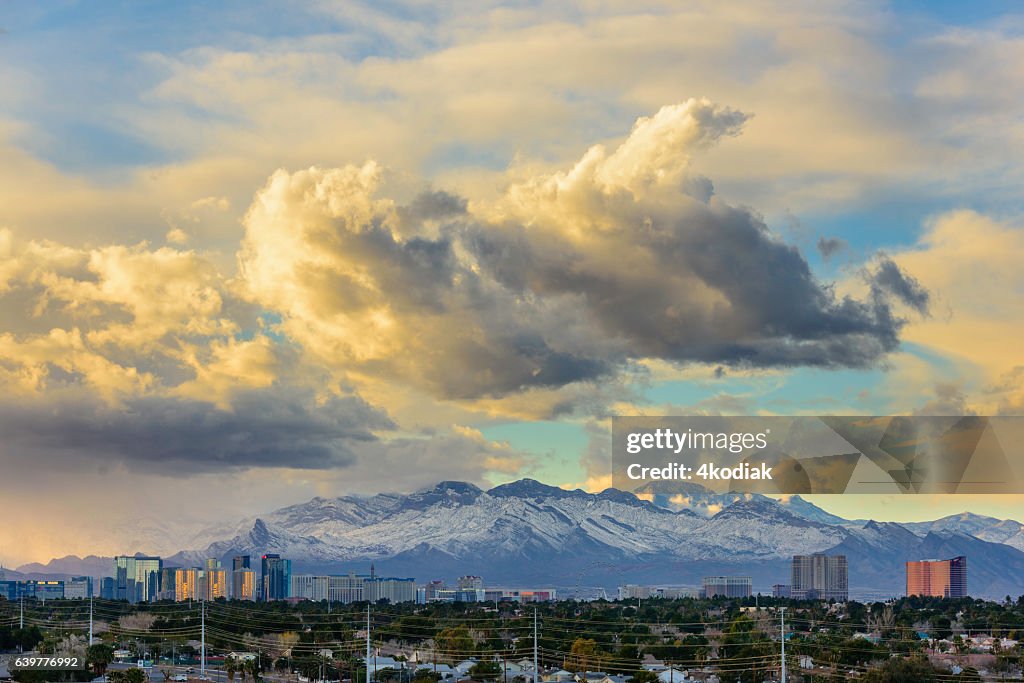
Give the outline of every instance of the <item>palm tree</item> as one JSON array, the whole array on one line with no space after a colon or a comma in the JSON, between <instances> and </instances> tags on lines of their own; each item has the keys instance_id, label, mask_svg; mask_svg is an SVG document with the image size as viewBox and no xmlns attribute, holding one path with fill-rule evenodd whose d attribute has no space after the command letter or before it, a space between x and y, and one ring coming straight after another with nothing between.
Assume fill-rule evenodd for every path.
<instances>
[{"instance_id":1,"label":"palm tree","mask_svg":"<svg viewBox=\"0 0 1024 683\"><path fill-rule=\"evenodd\" d=\"M234 677L239 668L237 659L233 656L229 656L225 658L224 667L229 683L233 683Z\"/></svg>"},{"instance_id":2,"label":"palm tree","mask_svg":"<svg viewBox=\"0 0 1024 683\"><path fill-rule=\"evenodd\" d=\"M254 683L258 683L261 677L260 674L260 667L258 659L254 658L245 662L243 666L243 670L247 669L252 676Z\"/></svg>"},{"instance_id":3,"label":"palm tree","mask_svg":"<svg viewBox=\"0 0 1024 683\"><path fill-rule=\"evenodd\" d=\"M98 676L102 676L105 672L108 666L113 660L113 648L105 644L99 643L90 646L87 651L86 661L92 666L94 673Z\"/></svg>"}]
</instances>

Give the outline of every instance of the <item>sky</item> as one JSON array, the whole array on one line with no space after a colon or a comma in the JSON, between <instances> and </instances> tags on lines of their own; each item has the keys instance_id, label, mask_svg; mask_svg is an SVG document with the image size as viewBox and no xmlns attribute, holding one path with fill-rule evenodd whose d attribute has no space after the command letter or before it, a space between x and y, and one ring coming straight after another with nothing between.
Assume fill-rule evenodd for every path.
<instances>
[{"instance_id":1,"label":"sky","mask_svg":"<svg viewBox=\"0 0 1024 683\"><path fill-rule=\"evenodd\" d=\"M1024 175L1024 11L1010 2L523 2L319 2L0 2L0 486L5 520L0 536L5 565L69 554L129 552L132 534L168 534L321 496L414 490L448 478L492 485L523 477L596 491L609 485L609 416L616 414L798 415L803 414L1020 414L1023 405ZM1021 519L1024 496L830 496L814 501L838 515L912 521L965 511Z\"/></svg>"}]
</instances>

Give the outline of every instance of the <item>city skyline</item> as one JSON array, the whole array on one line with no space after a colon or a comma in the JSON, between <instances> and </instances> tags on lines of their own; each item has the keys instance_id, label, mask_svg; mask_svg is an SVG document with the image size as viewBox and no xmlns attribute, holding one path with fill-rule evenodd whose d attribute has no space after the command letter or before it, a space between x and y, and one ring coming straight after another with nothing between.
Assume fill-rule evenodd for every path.
<instances>
[{"instance_id":1,"label":"city skyline","mask_svg":"<svg viewBox=\"0 0 1024 683\"><path fill-rule=\"evenodd\" d=\"M490 487L528 477L568 489L603 490L610 484L609 415L1020 414L1024 408L1024 363L1017 341L1024 330L1024 217L1020 201L1022 8L996 1L973 3L969 14L952 3L828 2L669 5L644 3L425 6L324 2L281 9L276 3L182 3L111 10L101 4L44 2L10 7L0 30L0 294L0 488L9 521L0 530L7 565L96 550L113 556L148 538L189 540L209 527L322 497L415 491L445 479ZM920 522L966 511L1020 521L1024 495L810 497L823 510L848 518Z\"/></svg>"},{"instance_id":2,"label":"city skyline","mask_svg":"<svg viewBox=\"0 0 1024 683\"><path fill-rule=\"evenodd\" d=\"M587 494L525 481L484 492L466 483L448 482L411 496L311 501L218 533L188 550L174 545L160 557L116 559L118 564L132 563L130 587L127 568L120 592L111 584L109 595L138 596L163 592L149 577L159 574L161 587L176 584L168 567L199 568L178 598L211 595L203 570L216 570L220 594L244 582L251 586L252 595L283 595L291 576L366 573L397 577L462 577L457 590L477 592L474 575L502 585L545 583L576 593L627 585L697 586L715 576L744 576L751 590L767 595L818 592L876 598L903 594L906 563L957 555L973 557L972 595L990 598L1024 593L1024 553L1020 549L1024 525L972 517L908 525L837 519L795 497L785 506L769 498L736 496L714 515L703 517L688 509L673 511L620 492ZM110 573L113 560L92 555L15 568L31 578ZM823 557L842 556L844 567L830 566ZM830 575L851 577L830 588ZM791 565L794 555L803 558L799 574ZM704 504L714 506L723 498L711 497ZM240 567L228 581L227 568Z\"/></svg>"},{"instance_id":3,"label":"city skyline","mask_svg":"<svg viewBox=\"0 0 1024 683\"><path fill-rule=\"evenodd\" d=\"M126 553L139 553L154 552L154 538L149 538L139 541L127 541L119 535L105 535L97 537L99 543L90 542L76 546L77 551L61 552L39 558L30 558L23 561L16 561L16 548L5 548L5 557L0 557L0 565L13 569L22 564L31 563L45 564L49 561L72 555L84 557L88 555L103 555L114 556ZM228 523L211 525L206 523L191 527L180 528L172 526L169 538L186 537L201 529L209 530L213 528L227 529L237 524L250 524L262 514L260 513L229 520L222 520ZM728 507L721 502L722 497L714 496L711 500L703 502L689 500L685 504L669 502L668 507L673 510L690 509L702 515L713 516ZM768 496L764 498L777 501L784 507L796 501L819 502L823 499L843 498L836 496ZM177 540L168 545L165 540L158 550L162 553L171 554L182 551L192 551L201 549L184 547ZM939 519L929 515L927 506L917 515L911 515L909 519L893 520L898 523L929 522ZM145 529L152 521L142 518L137 532ZM963 514L949 515L953 517L969 516L977 514L964 510ZM735 495L733 500L745 500L745 495ZM639 500L644 501L653 500L644 495L640 495ZM827 507L821 507L825 513L836 514ZM851 496L848 498L875 498L873 497ZM292 506L287 506L281 510L287 511ZM852 521L863 517L847 518ZM657 503L665 506L664 500ZM263 514L272 512L264 509ZM299 501L299 506L307 501ZM798 518L803 513L797 511ZM628 493L632 498L636 494ZM237 557L231 559L242 561ZM1015 521L1012 517L1008 520Z\"/></svg>"}]
</instances>

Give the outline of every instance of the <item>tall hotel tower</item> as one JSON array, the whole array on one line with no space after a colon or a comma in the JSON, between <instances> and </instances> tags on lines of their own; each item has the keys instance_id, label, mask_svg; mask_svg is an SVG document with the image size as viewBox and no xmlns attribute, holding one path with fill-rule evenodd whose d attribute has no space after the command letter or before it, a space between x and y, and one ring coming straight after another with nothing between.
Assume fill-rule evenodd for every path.
<instances>
[{"instance_id":1,"label":"tall hotel tower","mask_svg":"<svg viewBox=\"0 0 1024 683\"><path fill-rule=\"evenodd\" d=\"M967 559L964 555L953 558L945 560L932 560L910 561L906 563L906 592L908 596L915 595L952 598L967 597Z\"/></svg>"}]
</instances>

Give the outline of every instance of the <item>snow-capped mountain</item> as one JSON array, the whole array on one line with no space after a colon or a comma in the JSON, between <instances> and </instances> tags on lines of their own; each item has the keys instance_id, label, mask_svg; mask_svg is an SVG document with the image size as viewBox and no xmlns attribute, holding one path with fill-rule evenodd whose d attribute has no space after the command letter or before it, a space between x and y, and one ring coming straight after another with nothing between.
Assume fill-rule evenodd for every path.
<instances>
[{"instance_id":1,"label":"snow-capped mountain","mask_svg":"<svg viewBox=\"0 0 1024 683\"><path fill-rule=\"evenodd\" d=\"M195 564L207 557L227 558L238 553L278 552L295 560L295 571L366 571L371 561L382 571L425 579L470 573L483 575L492 583L540 582L565 587L648 581L698 585L702 576L713 573L750 573L759 589L767 592L773 583L788 583L791 555L818 552L847 552L850 561L852 587L897 593L902 590L904 561L933 556L941 547L948 556L971 553L972 593L1003 596L1008 592L1024 593L1024 551L945 528L916 533L902 524L842 520L795 496L783 502L762 496L712 493L698 486L685 491L698 512L675 501L659 506L661 493L645 492L638 496L612 489L596 494L561 489L528 479L484 491L470 483L448 482L408 495L383 494L371 497L318 498L249 520L222 540L169 559L172 563ZM1018 570L1009 574L984 569L995 562Z\"/></svg>"},{"instance_id":2,"label":"snow-capped mountain","mask_svg":"<svg viewBox=\"0 0 1024 683\"><path fill-rule=\"evenodd\" d=\"M819 552L846 553L849 562L851 592L902 593L904 561L967 554L971 595L997 597L1024 594L1024 554L1013 542L1020 539L1021 524L970 515L914 525L841 519L796 496L780 501L759 495L715 494L695 485L673 495L654 489L635 495L612 489L594 494L580 490L570 491L526 479L486 490L465 482L446 482L408 495L381 494L370 497L319 498L196 534L187 549L165 559L165 566L193 566L212 556L229 563L232 555L276 552L293 560L293 572L366 572L372 561L380 572L425 580L471 574L484 575L489 585L539 584L567 589L634 583L699 585L702 576L722 574L751 575L756 589L767 593L775 583L788 583L791 555Z\"/></svg>"},{"instance_id":3,"label":"snow-capped mountain","mask_svg":"<svg viewBox=\"0 0 1024 683\"><path fill-rule=\"evenodd\" d=\"M969 535L982 540L1009 545L1020 550L1024 550L1024 524L1013 520L1001 520L996 518L965 512L960 514L949 516L933 521L927 522L905 523L905 527L922 536L934 531L954 531Z\"/></svg>"}]
</instances>

